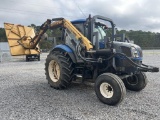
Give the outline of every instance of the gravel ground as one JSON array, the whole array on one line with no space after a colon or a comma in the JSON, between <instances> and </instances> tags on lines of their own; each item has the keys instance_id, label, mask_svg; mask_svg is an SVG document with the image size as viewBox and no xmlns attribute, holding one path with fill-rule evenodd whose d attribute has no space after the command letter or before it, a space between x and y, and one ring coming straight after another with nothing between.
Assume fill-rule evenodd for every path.
<instances>
[{"instance_id":1,"label":"gravel ground","mask_svg":"<svg viewBox=\"0 0 160 120\"><path fill-rule=\"evenodd\" d=\"M44 72L44 66L46 54L42 53L41 61L25 62L23 57L15 58L9 62L5 61L0 63L0 120L55 120L118 120L159 120L160 118L160 73L147 73L148 79L148 84L145 89L140 92L127 91L126 97L119 105L115 106L109 106L102 103L98 100L95 94L94 90L93 85L87 84L78 84L74 83L66 90L56 90L50 87L47 83ZM152 51L144 51L144 63L160 67L160 51L156 50Z\"/></svg>"}]
</instances>

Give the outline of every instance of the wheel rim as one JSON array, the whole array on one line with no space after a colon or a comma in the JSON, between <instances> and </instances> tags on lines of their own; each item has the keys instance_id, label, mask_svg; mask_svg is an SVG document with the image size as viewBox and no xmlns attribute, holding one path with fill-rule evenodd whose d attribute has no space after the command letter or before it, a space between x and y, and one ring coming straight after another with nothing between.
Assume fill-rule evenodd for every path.
<instances>
[{"instance_id":1,"label":"wheel rim","mask_svg":"<svg viewBox=\"0 0 160 120\"><path fill-rule=\"evenodd\" d=\"M49 75L51 79L53 82L57 82L59 80L60 74L60 67L58 63L54 60L51 60L48 67Z\"/></svg>"},{"instance_id":2,"label":"wheel rim","mask_svg":"<svg viewBox=\"0 0 160 120\"><path fill-rule=\"evenodd\" d=\"M128 84L132 85L136 85L138 82L138 77L136 75L132 75L134 76L127 78L127 80Z\"/></svg>"},{"instance_id":3,"label":"wheel rim","mask_svg":"<svg viewBox=\"0 0 160 120\"><path fill-rule=\"evenodd\" d=\"M100 86L100 91L102 95L106 98L111 98L112 97L114 92L112 86L108 83L102 83Z\"/></svg>"}]
</instances>

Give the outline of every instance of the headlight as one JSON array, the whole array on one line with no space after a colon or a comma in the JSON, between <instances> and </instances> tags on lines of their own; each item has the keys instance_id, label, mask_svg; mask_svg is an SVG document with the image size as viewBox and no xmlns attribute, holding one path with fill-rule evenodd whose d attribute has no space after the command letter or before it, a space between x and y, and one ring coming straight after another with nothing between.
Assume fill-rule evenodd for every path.
<instances>
[{"instance_id":1,"label":"headlight","mask_svg":"<svg viewBox=\"0 0 160 120\"><path fill-rule=\"evenodd\" d=\"M131 50L132 56L138 58L136 57L140 57L139 54L138 50L134 47L132 45Z\"/></svg>"}]
</instances>

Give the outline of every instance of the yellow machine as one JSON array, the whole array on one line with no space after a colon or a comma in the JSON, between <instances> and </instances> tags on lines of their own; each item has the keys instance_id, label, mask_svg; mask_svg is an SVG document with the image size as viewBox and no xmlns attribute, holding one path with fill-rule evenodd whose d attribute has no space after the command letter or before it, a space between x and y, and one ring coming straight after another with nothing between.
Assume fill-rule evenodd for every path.
<instances>
[{"instance_id":1,"label":"yellow machine","mask_svg":"<svg viewBox=\"0 0 160 120\"><path fill-rule=\"evenodd\" d=\"M37 35L35 35L34 29L32 27L28 27L20 25L17 25L9 23L4 23L4 25L6 33L7 38L9 43L11 55L15 56L16 55L23 55L36 54L40 54L40 49L37 44L38 44L41 39L42 35L46 32L48 28L51 29L55 29L56 27L63 26L68 29L75 35L78 40L82 40L84 45L85 45L87 50L89 50L93 48L93 47L90 41L79 32L68 20L64 19L59 21L51 23L51 20L47 20L43 25L42 23L41 29Z\"/></svg>"},{"instance_id":2,"label":"yellow machine","mask_svg":"<svg viewBox=\"0 0 160 120\"><path fill-rule=\"evenodd\" d=\"M78 40L82 40L83 43L86 48L86 50L89 50L93 48L93 47L90 41L85 37L73 26L71 22L63 18L55 22L51 23L51 20L48 19L45 23L43 23L38 34L36 36L34 30L32 27L28 27L20 25L17 25L9 23L4 23L4 27L5 27L6 34L10 48L10 51L11 55L15 56L20 55L26 55L26 61L30 60L28 59L31 58L38 58L36 59L40 60L40 49L38 45L38 44L41 39L42 35L46 32L48 28L50 29L54 29L58 27L62 26L66 28L71 32L74 34L77 39Z\"/></svg>"}]
</instances>

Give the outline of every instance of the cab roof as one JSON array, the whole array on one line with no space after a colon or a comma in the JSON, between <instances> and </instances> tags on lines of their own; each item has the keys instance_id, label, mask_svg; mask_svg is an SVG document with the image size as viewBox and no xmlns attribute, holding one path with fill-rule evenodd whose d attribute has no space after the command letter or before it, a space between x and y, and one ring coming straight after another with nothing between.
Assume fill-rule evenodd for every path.
<instances>
[{"instance_id":1,"label":"cab roof","mask_svg":"<svg viewBox=\"0 0 160 120\"><path fill-rule=\"evenodd\" d=\"M71 21L71 23L75 24L78 23L82 23L86 22L86 19L79 19Z\"/></svg>"}]
</instances>

